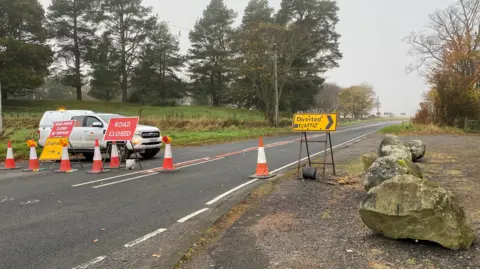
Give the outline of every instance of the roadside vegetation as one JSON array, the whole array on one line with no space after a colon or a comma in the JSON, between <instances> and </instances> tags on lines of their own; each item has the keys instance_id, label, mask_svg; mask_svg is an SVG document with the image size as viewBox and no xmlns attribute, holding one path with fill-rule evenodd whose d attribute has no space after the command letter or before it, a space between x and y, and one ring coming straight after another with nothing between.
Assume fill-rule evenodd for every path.
<instances>
[{"instance_id":1,"label":"roadside vegetation","mask_svg":"<svg viewBox=\"0 0 480 269\"><path fill-rule=\"evenodd\" d=\"M404 122L400 124L388 126L380 130L379 133L401 135L429 135L448 134L463 135L465 134L464 130L454 127L445 126L441 127L437 125L433 124L420 124L408 122Z\"/></svg>"},{"instance_id":2,"label":"roadside vegetation","mask_svg":"<svg viewBox=\"0 0 480 269\"><path fill-rule=\"evenodd\" d=\"M429 22L424 29L411 33L407 39L411 47L411 52L418 60L410 65L411 70L427 74L426 79L431 88L422 96L424 97L416 114L412 120L413 124L420 124L428 126L433 125L440 126L442 130L452 130L447 127L464 129L469 132L473 131L478 132L480 128L480 98L479 91L480 65L478 59L479 54L477 49L480 44L480 32L476 30L479 26L480 12L478 0L454 1L449 7L437 11L429 16ZM444 33L455 33L450 35Z\"/></svg>"}]
</instances>

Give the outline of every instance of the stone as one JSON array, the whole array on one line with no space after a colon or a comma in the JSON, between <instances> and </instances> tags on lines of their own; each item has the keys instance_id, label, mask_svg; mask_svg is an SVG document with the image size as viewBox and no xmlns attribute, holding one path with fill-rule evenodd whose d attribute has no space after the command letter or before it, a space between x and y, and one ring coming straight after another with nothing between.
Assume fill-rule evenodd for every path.
<instances>
[{"instance_id":1,"label":"stone","mask_svg":"<svg viewBox=\"0 0 480 269\"><path fill-rule=\"evenodd\" d=\"M446 248L457 250L462 249L468 249L476 239L476 235L467 221L462 207L456 197L436 183L410 175L398 175L374 188L370 189L360 205L360 216L366 226L377 233L393 239L401 239L424 240L438 243Z\"/></svg>"},{"instance_id":2,"label":"stone","mask_svg":"<svg viewBox=\"0 0 480 269\"><path fill-rule=\"evenodd\" d=\"M412 161L414 161L414 162L424 157L424 156L426 152L426 145L420 140L410 140L408 141L407 141L403 144L410 150L412 157Z\"/></svg>"},{"instance_id":3,"label":"stone","mask_svg":"<svg viewBox=\"0 0 480 269\"><path fill-rule=\"evenodd\" d=\"M376 160L378 158L376 154L366 154L362 155L361 159L364 167L364 171L367 171L368 169Z\"/></svg>"},{"instance_id":4,"label":"stone","mask_svg":"<svg viewBox=\"0 0 480 269\"><path fill-rule=\"evenodd\" d=\"M404 159L408 160L412 159L410 151L402 142L397 136L389 134L385 135L385 136L381 142L377 151L377 155L380 157L391 155L398 159Z\"/></svg>"},{"instance_id":5,"label":"stone","mask_svg":"<svg viewBox=\"0 0 480 269\"><path fill-rule=\"evenodd\" d=\"M368 169L363 177L363 182L365 190L368 191L372 188L381 184L385 181L390 179L397 175L411 174L420 178L424 178L418 166L410 160L398 159L393 156L385 156L377 159Z\"/></svg>"}]
</instances>

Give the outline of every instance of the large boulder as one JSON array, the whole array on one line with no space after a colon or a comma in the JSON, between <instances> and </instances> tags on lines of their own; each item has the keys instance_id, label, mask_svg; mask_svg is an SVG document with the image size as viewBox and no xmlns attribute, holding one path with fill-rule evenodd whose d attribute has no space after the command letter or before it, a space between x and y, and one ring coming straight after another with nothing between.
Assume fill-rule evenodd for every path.
<instances>
[{"instance_id":1,"label":"large boulder","mask_svg":"<svg viewBox=\"0 0 480 269\"><path fill-rule=\"evenodd\" d=\"M409 148L406 147L400 140L397 136L387 134L381 142L379 147L377 153L379 157L389 156L393 156L397 159L409 160L412 160L412 155Z\"/></svg>"},{"instance_id":2,"label":"large boulder","mask_svg":"<svg viewBox=\"0 0 480 269\"><path fill-rule=\"evenodd\" d=\"M381 184L385 181L390 179L397 175L411 174L417 177L422 178L423 176L418 166L409 160L399 159L393 156L386 156L377 159L368 169L363 177L363 182L365 190L368 191L372 188Z\"/></svg>"},{"instance_id":3,"label":"large boulder","mask_svg":"<svg viewBox=\"0 0 480 269\"><path fill-rule=\"evenodd\" d=\"M377 159L378 158L376 154L366 154L362 155L361 159L364 167L364 171L367 171L368 169Z\"/></svg>"},{"instance_id":4,"label":"large boulder","mask_svg":"<svg viewBox=\"0 0 480 269\"><path fill-rule=\"evenodd\" d=\"M426 145L420 140L409 140L404 143L404 145L408 148L411 153L412 157L412 161L414 161L414 162L424 157L426 150Z\"/></svg>"},{"instance_id":5,"label":"large boulder","mask_svg":"<svg viewBox=\"0 0 480 269\"><path fill-rule=\"evenodd\" d=\"M435 183L409 175L398 175L393 178L370 190L360 204L360 214L365 225L375 232L393 239L404 239L425 240L438 243L447 248L454 249L469 248L475 240L475 234L465 217L463 209L454 195Z\"/></svg>"}]
</instances>

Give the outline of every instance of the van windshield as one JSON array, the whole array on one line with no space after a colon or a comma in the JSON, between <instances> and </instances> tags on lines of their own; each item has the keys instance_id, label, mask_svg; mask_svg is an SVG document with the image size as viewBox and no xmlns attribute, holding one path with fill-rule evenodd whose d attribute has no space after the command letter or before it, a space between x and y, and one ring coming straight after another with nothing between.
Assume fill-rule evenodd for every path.
<instances>
[{"instance_id":1,"label":"van windshield","mask_svg":"<svg viewBox=\"0 0 480 269\"><path fill-rule=\"evenodd\" d=\"M108 124L111 118L123 118L124 116L117 114L99 114L100 118L102 118L102 120L103 120Z\"/></svg>"}]
</instances>

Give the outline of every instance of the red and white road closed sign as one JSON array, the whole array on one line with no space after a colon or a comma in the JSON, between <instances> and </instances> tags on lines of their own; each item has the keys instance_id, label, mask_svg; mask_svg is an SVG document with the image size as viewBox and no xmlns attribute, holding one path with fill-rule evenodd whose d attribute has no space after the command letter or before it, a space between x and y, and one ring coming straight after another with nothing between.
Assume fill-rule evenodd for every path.
<instances>
[{"instance_id":1,"label":"red and white road closed sign","mask_svg":"<svg viewBox=\"0 0 480 269\"><path fill-rule=\"evenodd\" d=\"M110 119L106 132L105 131L104 141L132 141L133 137L138 124L139 118L137 117L124 117L122 118L114 118Z\"/></svg>"},{"instance_id":2,"label":"red and white road closed sign","mask_svg":"<svg viewBox=\"0 0 480 269\"><path fill-rule=\"evenodd\" d=\"M69 138L70 135L75 125L76 120L71 120L67 121L64 121L54 122L52 129L49 135L49 138Z\"/></svg>"}]
</instances>

